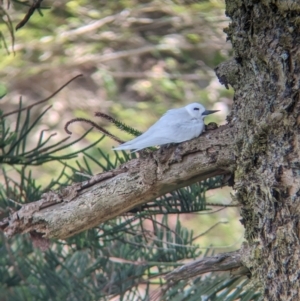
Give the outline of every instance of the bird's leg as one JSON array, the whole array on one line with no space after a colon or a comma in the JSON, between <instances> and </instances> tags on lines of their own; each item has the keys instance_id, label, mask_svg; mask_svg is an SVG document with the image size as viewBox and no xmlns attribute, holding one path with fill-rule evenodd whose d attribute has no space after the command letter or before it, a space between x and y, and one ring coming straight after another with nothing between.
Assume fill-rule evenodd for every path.
<instances>
[{"instance_id":1,"label":"bird's leg","mask_svg":"<svg viewBox=\"0 0 300 301\"><path fill-rule=\"evenodd\" d=\"M147 158L152 152L151 150L147 149L143 149L136 152L138 153L140 158Z\"/></svg>"},{"instance_id":2,"label":"bird's leg","mask_svg":"<svg viewBox=\"0 0 300 301\"><path fill-rule=\"evenodd\" d=\"M165 150L172 148L172 146L177 145L176 143L167 143L169 144L165 144L160 146L160 150L163 152Z\"/></svg>"}]
</instances>

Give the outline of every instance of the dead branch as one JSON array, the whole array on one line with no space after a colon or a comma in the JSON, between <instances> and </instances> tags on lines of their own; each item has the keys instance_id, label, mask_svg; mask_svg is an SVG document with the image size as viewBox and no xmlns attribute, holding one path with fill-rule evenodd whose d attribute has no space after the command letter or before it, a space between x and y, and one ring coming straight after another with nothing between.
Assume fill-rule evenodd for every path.
<instances>
[{"instance_id":1,"label":"dead branch","mask_svg":"<svg viewBox=\"0 0 300 301\"><path fill-rule=\"evenodd\" d=\"M234 275L244 275L249 274L249 270L243 265L242 260L242 254L239 250L232 252L219 254L215 256L202 258L202 259L191 262L180 267L167 274L164 278L168 281L177 281L185 279L189 279L200 275L208 272L223 271L230 271Z\"/></svg>"}]
</instances>

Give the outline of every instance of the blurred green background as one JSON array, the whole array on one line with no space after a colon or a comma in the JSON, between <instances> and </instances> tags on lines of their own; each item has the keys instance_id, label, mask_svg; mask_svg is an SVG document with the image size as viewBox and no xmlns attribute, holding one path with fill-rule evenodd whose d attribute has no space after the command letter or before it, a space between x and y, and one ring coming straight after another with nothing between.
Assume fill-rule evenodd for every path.
<instances>
[{"instance_id":1,"label":"blurred green background","mask_svg":"<svg viewBox=\"0 0 300 301\"><path fill-rule=\"evenodd\" d=\"M207 108L221 111L207 118L206 123L213 121L224 125L232 102L233 92L220 85L214 73L214 67L231 56L231 46L227 41L223 30L228 24L222 0L195 1L136 1L130 0L118 1L109 1L42 1L42 16L36 11L26 25L15 33L13 40L6 25L2 21L0 28L2 36L0 53L0 88L4 96L0 100L0 107L5 113L16 109L21 95L24 107L47 97L70 79L79 74L85 75L70 84L45 104L35 107L32 118L37 117L49 104L53 105L52 109L44 116L35 134L30 137L35 145L40 130L49 129L49 134L58 133L52 140L57 141L68 135L64 131L64 124L72 118L81 117L91 119L124 140L132 139L129 135L120 131L104 120L94 117L94 113L98 111L106 113L143 132L152 124L168 109L183 106L192 102L200 102ZM211 213L190 214L181 216L182 224L194 230L196 236L213 227L208 235L200 236L197 240L201 248L215 247L216 252L221 252L238 249L243 239L243 228L240 223L238 208L207 207L212 208ZM51 163L33 168L33 175L37 182L45 186L50 179L58 174L61 167ZM28 9L24 2L11 2L10 7L6 1L1 5L9 15L14 27L21 21ZM207 194L207 202L231 203L230 189L226 187L212 191ZM83 141L72 146L72 151L85 146L98 139L102 135L94 129ZM111 149L117 143L106 137L98 146L113 159L114 153ZM70 126L74 140L84 133L90 126L76 123ZM98 160L102 160L98 152L90 150L89 154ZM12 129L16 121L13 115L8 118ZM97 173L102 171L95 167L92 172ZM67 162L72 165L76 162Z\"/></svg>"}]
</instances>

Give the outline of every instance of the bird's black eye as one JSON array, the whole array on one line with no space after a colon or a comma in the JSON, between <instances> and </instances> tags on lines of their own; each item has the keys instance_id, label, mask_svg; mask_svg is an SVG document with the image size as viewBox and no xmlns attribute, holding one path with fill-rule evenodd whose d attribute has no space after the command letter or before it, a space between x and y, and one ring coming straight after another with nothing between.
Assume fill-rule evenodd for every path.
<instances>
[{"instance_id":1,"label":"bird's black eye","mask_svg":"<svg viewBox=\"0 0 300 301\"><path fill-rule=\"evenodd\" d=\"M195 108L192 110L196 110L199 111L199 108Z\"/></svg>"}]
</instances>

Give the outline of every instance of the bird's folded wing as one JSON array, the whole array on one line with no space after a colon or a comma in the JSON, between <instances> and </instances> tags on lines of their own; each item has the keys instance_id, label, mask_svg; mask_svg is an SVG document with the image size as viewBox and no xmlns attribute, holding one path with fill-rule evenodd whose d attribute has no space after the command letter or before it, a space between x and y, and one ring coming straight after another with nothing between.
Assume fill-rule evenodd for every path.
<instances>
[{"instance_id":1,"label":"bird's folded wing","mask_svg":"<svg viewBox=\"0 0 300 301\"><path fill-rule=\"evenodd\" d=\"M190 117L186 110L178 109L170 110L164 115L153 125L143 134L113 149L116 150L129 150L133 149L138 150L148 147L160 145L188 140L189 138L185 139L186 135L186 131L179 131L180 127L186 124Z\"/></svg>"}]
</instances>

